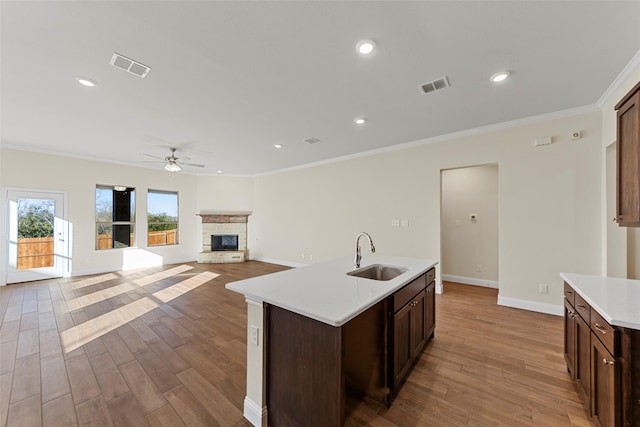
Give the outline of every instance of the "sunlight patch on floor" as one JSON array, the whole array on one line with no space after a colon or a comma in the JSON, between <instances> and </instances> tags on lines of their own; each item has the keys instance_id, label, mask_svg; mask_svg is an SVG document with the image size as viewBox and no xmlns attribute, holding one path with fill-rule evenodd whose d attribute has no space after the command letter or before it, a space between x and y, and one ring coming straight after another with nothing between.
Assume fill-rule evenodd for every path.
<instances>
[{"instance_id":1,"label":"sunlight patch on floor","mask_svg":"<svg viewBox=\"0 0 640 427\"><path fill-rule=\"evenodd\" d=\"M159 291L111 311L60 333L64 352L68 353L112 331L166 303L190 291L219 276L219 274L211 272L203 272Z\"/></svg>"},{"instance_id":2,"label":"sunlight patch on floor","mask_svg":"<svg viewBox=\"0 0 640 427\"><path fill-rule=\"evenodd\" d=\"M135 291L135 288L131 285L127 283L125 283L111 287L67 301L68 312L75 311L90 305L98 303L105 300L131 291Z\"/></svg>"},{"instance_id":3,"label":"sunlight patch on floor","mask_svg":"<svg viewBox=\"0 0 640 427\"><path fill-rule=\"evenodd\" d=\"M192 269L192 266L185 265L181 265L176 267L161 271L138 279L133 280L135 284L141 286L145 286L163 279L171 277Z\"/></svg>"},{"instance_id":4,"label":"sunlight patch on floor","mask_svg":"<svg viewBox=\"0 0 640 427\"><path fill-rule=\"evenodd\" d=\"M119 278L119 276L114 273L110 273L102 275L74 282L71 283L71 288L75 290L94 285L100 283Z\"/></svg>"}]
</instances>

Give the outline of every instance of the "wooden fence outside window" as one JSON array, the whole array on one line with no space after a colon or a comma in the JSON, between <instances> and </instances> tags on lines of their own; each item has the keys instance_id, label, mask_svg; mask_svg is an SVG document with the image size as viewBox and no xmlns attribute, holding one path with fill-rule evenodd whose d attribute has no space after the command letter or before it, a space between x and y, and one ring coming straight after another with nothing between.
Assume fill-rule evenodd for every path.
<instances>
[{"instance_id":1,"label":"wooden fence outside window","mask_svg":"<svg viewBox=\"0 0 640 427\"><path fill-rule=\"evenodd\" d=\"M43 237L41 238L19 238L17 244L18 250L17 269L19 270L50 267L54 265L54 237ZM158 231L148 233L148 246L172 245L177 243L177 229ZM103 234L98 236L98 249L109 249L112 245L112 234ZM131 233L131 238L130 245L134 245L134 237Z\"/></svg>"}]
</instances>

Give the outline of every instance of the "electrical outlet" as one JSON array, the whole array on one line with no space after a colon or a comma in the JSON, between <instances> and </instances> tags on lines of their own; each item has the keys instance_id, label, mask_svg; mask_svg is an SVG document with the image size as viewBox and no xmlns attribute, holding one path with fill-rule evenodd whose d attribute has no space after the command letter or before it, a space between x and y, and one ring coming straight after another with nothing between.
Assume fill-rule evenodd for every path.
<instances>
[{"instance_id":1,"label":"electrical outlet","mask_svg":"<svg viewBox=\"0 0 640 427\"><path fill-rule=\"evenodd\" d=\"M539 287L539 293L542 294L548 294L549 292L549 285L545 284L540 284Z\"/></svg>"}]
</instances>

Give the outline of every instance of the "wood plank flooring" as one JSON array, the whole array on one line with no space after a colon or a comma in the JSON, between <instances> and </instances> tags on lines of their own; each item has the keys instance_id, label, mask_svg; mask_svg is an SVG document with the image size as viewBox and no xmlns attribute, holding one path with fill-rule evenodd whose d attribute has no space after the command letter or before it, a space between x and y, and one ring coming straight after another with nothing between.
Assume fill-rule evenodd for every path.
<instances>
[{"instance_id":1,"label":"wood plank flooring","mask_svg":"<svg viewBox=\"0 0 640 427\"><path fill-rule=\"evenodd\" d=\"M242 415L246 376L246 305L242 296L223 288L228 282L287 269L277 265L251 261L240 264L181 264L142 270L2 286L0 292L0 426L251 426ZM496 290L445 283L445 294L437 296L437 322L435 338L428 346L390 409L368 402L348 401L349 426L592 426L569 377L562 356L562 318L496 306Z\"/></svg>"}]
</instances>

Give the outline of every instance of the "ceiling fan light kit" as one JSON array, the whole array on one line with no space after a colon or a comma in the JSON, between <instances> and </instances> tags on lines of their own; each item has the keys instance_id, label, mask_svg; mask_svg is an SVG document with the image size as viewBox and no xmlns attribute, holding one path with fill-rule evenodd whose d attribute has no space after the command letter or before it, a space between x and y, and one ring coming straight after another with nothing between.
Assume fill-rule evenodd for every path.
<instances>
[{"instance_id":1,"label":"ceiling fan light kit","mask_svg":"<svg viewBox=\"0 0 640 427\"><path fill-rule=\"evenodd\" d=\"M167 164L164 166L164 169L170 172L178 172L182 170L182 168L176 163L172 162Z\"/></svg>"},{"instance_id":2,"label":"ceiling fan light kit","mask_svg":"<svg viewBox=\"0 0 640 427\"><path fill-rule=\"evenodd\" d=\"M145 155L159 160L144 162L147 163L164 163L164 169L169 172L179 172L183 169L183 165L195 167L204 168L204 165L200 164L182 162L179 157L175 156L177 148L170 148L171 154L163 158L155 155L145 153ZM189 157L183 157L183 159L189 160Z\"/></svg>"}]
</instances>

